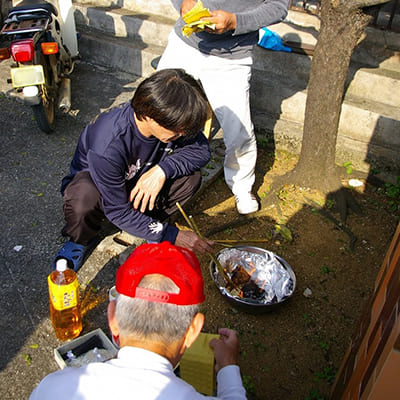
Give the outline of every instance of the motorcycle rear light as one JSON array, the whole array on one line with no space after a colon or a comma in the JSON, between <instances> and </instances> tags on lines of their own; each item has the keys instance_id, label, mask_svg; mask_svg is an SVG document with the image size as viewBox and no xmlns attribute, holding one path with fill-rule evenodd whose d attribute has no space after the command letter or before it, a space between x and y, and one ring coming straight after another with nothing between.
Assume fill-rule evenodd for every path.
<instances>
[{"instance_id":1,"label":"motorcycle rear light","mask_svg":"<svg viewBox=\"0 0 400 400\"><path fill-rule=\"evenodd\" d=\"M11 43L11 53L13 57L13 59L17 62L25 62L33 60L34 56L34 50L33 39L23 39L25 40L21 40Z\"/></svg>"},{"instance_id":2,"label":"motorcycle rear light","mask_svg":"<svg viewBox=\"0 0 400 400\"><path fill-rule=\"evenodd\" d=\"M41 45L42 53L46 55L57 54L58 52L58 44L55 42L42 42Z\"/></svg>"},{"instance_id":3,"label":"motorcycle rear light","mask_svg":"<svg viewBox=\"0 0 400 400\"><path fill-rule=\"evenodd\" d=\"M10 52L8 48L0 48L0 60L4 60L10 58Z\"/></svg>"}]
</instances>

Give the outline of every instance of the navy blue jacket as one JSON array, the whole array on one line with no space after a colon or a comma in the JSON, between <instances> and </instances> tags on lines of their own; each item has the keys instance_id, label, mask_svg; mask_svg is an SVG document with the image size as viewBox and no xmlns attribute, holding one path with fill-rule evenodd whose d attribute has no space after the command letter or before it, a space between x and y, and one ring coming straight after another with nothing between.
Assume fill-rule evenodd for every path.
<instances>
[{"instance_id":1,"label":"navy blue jacket","mask_svg":"<svg viewBox=\"0 0 400 400\"><path fill-rule=\"evenodd\" d=\"M190 174L206 165L210 158L210 151L208 141L201 132L194 140L179 139L167 144L160 141L154 137L146 138L139 131L134 120L134 112L131 105L127 103L101 114L83 130L80 136L76 150L70 166L70 174L63 179L61 187L62 194L75 174L79 171L88 171L102 197L104 213L107 219L122 230L134 235L151 241L160 242L166 240L174 243L178 232L177 228L161 222L133 209L127 189L129 182L136 182L139 177L150 168L157 164L164 170L167 179L174 179Z\"/></svg>"}]
</instances>

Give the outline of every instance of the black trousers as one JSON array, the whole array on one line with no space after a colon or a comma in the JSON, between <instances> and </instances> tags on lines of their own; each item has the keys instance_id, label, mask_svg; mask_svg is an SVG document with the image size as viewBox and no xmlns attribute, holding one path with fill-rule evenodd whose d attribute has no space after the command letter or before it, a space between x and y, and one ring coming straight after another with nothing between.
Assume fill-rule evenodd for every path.
<instances>
[{"instance_id":1,"label":"black trousers","mask_svg":"<svg viewBox=\"0 0 400 400\"><path fill-rule=\"evenodd\" d=\"M88 171L81 171L76 174L73 179L66 188L64 194L64 205L63 209L66 225L63 229L63 234L70 237L72 241L80 244L87 245L99 232L101 228L101 224L105 217L102 205L102 198ZM161 221L165 220L177 210L176 201L183 205L190 199L199 188L201 183L201 175L199 170L191 175L182 177L175 180L167 180L159 194L156 200L154 209L151 212L146 210L145 214ZM127 197L131 191L127 187Z\"/></svg>"}]
</instances>

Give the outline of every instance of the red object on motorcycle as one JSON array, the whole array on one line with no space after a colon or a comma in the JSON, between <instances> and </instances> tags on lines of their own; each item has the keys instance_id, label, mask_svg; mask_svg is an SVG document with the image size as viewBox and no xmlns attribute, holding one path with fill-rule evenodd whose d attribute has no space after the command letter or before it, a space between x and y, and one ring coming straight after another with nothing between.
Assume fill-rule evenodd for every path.
<instances>
[{"instance_id":1,"label":"red object on motorcycle","mask_svg":"<svg viewBox=\"0 0 400 400\"><path fill-rule=\"evenodd\" d=\"M34 50L33 39L25 39L23 40L16 41L12 43L11 44L11 53L13 57L13 59L17 62L23 62L32 61L34 56Z\"/></svg>"},{"instance_id":2,"label":"red object on motorcycle","mask_svg":"<svg viewBox=\"0 0 400 400\"><path fill-rule=\"evenodd\" d=\"M10 52L8 48L0 48L0 60L4 60L10 58Z\"/></svg>"},{"instance_id":3,"label":"red object on motorcycle","mask_svg":"<svg viewBox=\"0 0 400 400\"><path fill-rule=\"evenodd\" d=\"M41 45L42 53L45 55L57 54L59 50L58 48L58 44L55 42L42 42Z\"/></svg>"}]
</instances>

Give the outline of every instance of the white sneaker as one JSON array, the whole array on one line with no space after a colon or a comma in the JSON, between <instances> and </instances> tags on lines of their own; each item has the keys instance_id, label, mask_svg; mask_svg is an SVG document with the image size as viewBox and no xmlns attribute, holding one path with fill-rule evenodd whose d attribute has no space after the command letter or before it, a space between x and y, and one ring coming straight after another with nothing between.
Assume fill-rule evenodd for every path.
<instances>
[{"instance_id":1,"label":"white sneaker","mask_svg":"<svg viewBox=\"0 0 400 400\"><path fill-rule=\"evenodd\" d=\"M237 208L239 214L247 214L255 212L259 210L259 206L258 202L255 197L251 192L247 192L249 193L239 194L241 195L235 195L235 199Z\"/></svg>"}]
</instances>

